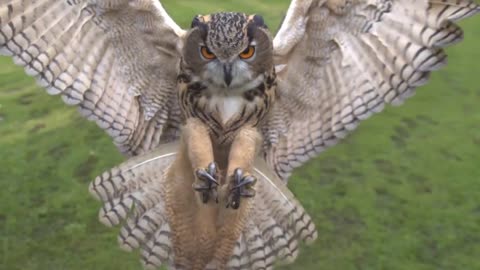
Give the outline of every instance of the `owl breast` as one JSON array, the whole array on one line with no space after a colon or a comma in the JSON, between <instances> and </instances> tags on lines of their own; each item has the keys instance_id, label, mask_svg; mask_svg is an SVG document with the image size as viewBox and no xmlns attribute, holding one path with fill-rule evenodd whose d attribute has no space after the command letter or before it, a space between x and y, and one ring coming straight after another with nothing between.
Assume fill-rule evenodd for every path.
<instances>
[{"instance_id":1,"label":"owl breast","mask_svg":"<svg viewBox=\"0 0 480 270\"><path fill-rule=\"evenodd\" d=\"M274 72L263 75L261 81L253 81L238 89L223 89L213 88L210 84L199 81L195 81L190 78L194 77L184 73L178 77L179 99L185 118L193 117L201 120L210 129L212 137L220 144L229 143L234 137L240 128L247 125L256 127L268 112L274 100L276 84L275 83L275 73Z\"/></svg>"},{"instance_id":2,"label":"owl breast","mask_svg":"<svg viewBox=\"0 0 480 270\"><path fill-rule=\"evenodd\" d=\"M235 117L238 117L248 104L247 100L242 96L214 96L208 101L210 106L209 111L214 112L219 116L223 125L227 124L227 122Z\"/></svg>"}]
</instances>

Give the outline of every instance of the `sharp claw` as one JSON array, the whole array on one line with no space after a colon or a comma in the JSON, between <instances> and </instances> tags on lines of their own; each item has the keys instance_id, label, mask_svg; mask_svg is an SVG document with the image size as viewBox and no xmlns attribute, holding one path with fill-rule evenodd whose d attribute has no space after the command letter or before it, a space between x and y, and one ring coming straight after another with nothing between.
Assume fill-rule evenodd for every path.
<instances>
[{"instance_id":1,"label":"sharp claw","mask_svg":"<svg viewBox=\"0 0 480 270\"><path fill-rule=\"evenodd\" d=\"M216 172L214 171L208 172L202 169L198 169L196 173L197 177L198 178L203 181L208 182L206 181L212 182L216 185L218 185L219 184L217 180L212 176L216 174Z\"/></svg>"},{"instance_id":2,"label":"sharp claw","mask_svg":"<svg viewBox=\"0 0 480 270\"><path fill-rule=\"evenodd\" d=\"M218 204L218 194L216 189L219 183L215 178L217 174L217 165L213 162L208 165L206 169L201 168L196 170L195 174L196 174L198 180L205 182L200 184L195 182L193 185L194 190L202 193L202 199L203 203L207 203L212 194Z\"/></svg>"},{"instance_id":3,"label":"sharp claw","mask_svg":"<svg viewBox=\"0 0 480 270\"><path fill-rule=\"evenodd\" d=\"M233 177L233 182L234 186L230 190L230 194L226 208L232 207L234 209L238 209L240 205L240 201L241 197L251 198L255 196L256 192L251 187L256 184L257 178L251 175L244 176L243 170L239 168L234 170Z\"/></svg>"},{"instance_id":4,"label":"sharp claw","mask_svg":"<svg viewBox=\"0 0 480 270\"><path fill-rule=\"evenodd\" d=\"M242 178L243 174L243 170L240 168L238 168L234 170L234 179L236 182L240 182Z\"/></svg>"},{"instance_id":5,"label":"sharp claw","mask_svg":"<svg viewBox=\"0 0 480 270\"><path fill-rule=\"evenodd\" d=\"M209 164L208 169L208 173L211 175L215 175L217 170L216 166L217 165L213 162Z\"/></svg>"},{"instance_id":6,"label":"sharp claw","mask_svg":"<svg viewBox=\"0 0 480 270\"><path fill-rule=\"evenodd\" d=\"M240 187L246 186L244 187L249 188L254 185L256 185L255 184L257 180L255 177L251 176L246 176L248 177L245 177L239 181L238 182L236 181L238 184L233 187L232 187L231 191L235 189L242 188Z\"/></svg>"}]
</instances>

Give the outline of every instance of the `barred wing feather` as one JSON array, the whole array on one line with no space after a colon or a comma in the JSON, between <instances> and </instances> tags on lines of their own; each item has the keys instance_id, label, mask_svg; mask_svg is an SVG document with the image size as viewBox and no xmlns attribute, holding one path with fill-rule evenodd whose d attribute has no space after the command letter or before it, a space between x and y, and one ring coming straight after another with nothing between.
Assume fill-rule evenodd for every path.
<instances>
[{"instance_id":1,"label":"barred wing feather","mask_svg":"<svg viewBox=\"0 0 480 270\"><path fill-rule=\"evenodd\" d=\"M275 60L279 68L278 100L263 128L265 140L264 150L267 161L282 179L287 180L292 170L336 143L357 127L360 121L382 110L386 104L399 105L414 94L414 89L426 83L431 72L440 68L446 63L446 55L443 48L461 41L463 37L462 29L454 22L473 15L480 11L479 7L474 1L464 0L293 0L284 22L274 40Z\"/></svg>"},{"instance_id":2,"label":"barred wing feather","mask_svg":"<svg viewBox=\"0 0 480 270\"><path fill-rule=\"evenodd\" d=\"M94 121L112 137L115 143L123 153L132 155L144 152L153 148L161 142L175 139L178 135L177 131L181 121L180 114L176 100L176 72L175 67L178 60L177 43L183 32L171 19L157 0L7 0L0 3L0 54L12 56L15 63L24 67L27 74L35 77L40 85L53 95L61 95L66 104L78 106L82 115Z\"/></svg>"}]
</instances>

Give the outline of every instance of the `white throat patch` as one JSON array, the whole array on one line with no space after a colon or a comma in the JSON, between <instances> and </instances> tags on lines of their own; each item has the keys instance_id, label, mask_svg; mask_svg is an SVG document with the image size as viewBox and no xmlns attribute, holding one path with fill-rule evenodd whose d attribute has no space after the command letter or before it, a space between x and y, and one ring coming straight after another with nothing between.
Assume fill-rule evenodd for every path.
<instances>
[{"instance_id":1,"label":"white throat patch","mask_svg":"<svg viewBox=\"0 0 480 270\"><path fill-rule=\"evenodd\" d=\"M241 96L218 96L212 98L211 102L211 106L218 109L221 118L223 123L224 124L234 117L235 115L239 114L244 106L246 106L246 100Z\"/></svg>"}]
</instances>

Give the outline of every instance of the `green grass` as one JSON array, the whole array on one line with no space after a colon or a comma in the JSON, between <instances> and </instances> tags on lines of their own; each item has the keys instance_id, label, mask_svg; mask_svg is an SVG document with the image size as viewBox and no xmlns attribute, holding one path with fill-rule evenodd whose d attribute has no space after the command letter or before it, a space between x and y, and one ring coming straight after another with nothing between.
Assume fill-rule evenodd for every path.
<instances>
[{"instance_id":1,"label":"green grass","mask_svg":"<svg viewBox=\"0 0 480 270\"><path fill-rule=\"evenodd\" d=\"M395 270L480 269L480 122L480 16L461 23L466 33L466 41L448 50L451 65L434 75L429 85L420 89L415 97L399 108L391 108L363 123L355 133L296 172L291 179L290 186L318 225L319 237L315 245L303 249L296 264L282 269L348 270L381 269ZM87 185L96 175L122 161L110 138L92 123L81 118L74 108L65 107L59 98L49 96L7 58L0 58L0 269L53 269L141 269L137 255L121 251L116 244L116 231L102 226L97 219L98 203L88 195ZM167 9L181 25L187 26L195 14L223 10L235 10L263 14L272 29L276 29L288 4L288 0L254 1L250 0L210 1L171 1L163 1Z\"/></svg>"}]
</instances>

